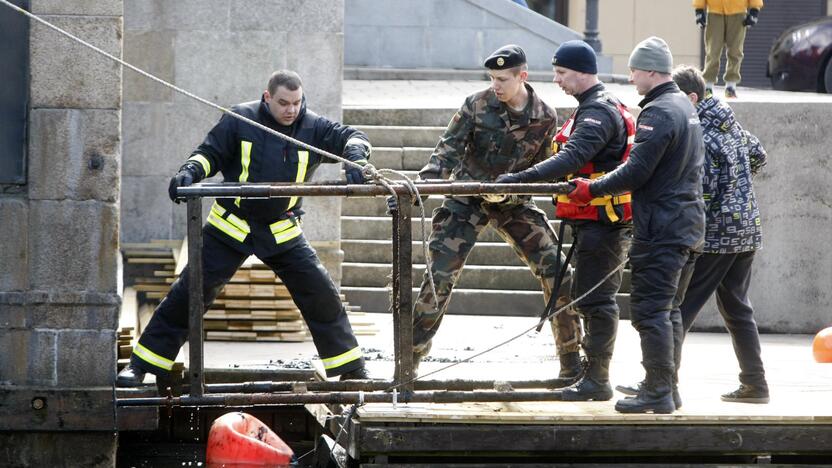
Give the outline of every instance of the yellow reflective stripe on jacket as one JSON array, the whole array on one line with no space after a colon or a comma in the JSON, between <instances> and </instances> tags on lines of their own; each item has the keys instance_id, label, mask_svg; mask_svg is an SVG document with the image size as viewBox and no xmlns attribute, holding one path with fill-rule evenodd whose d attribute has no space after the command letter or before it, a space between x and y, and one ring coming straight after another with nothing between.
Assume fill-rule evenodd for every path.
<instances>
[{"instance_id":1,"label":"yellow reflective stripe on jacket","mask_svg":"<svg viewBox=\"0 0 832 468\"><path fill-rule=\"evenodd\" d=\"M174 362L161 356L151 351L137 342L132 353L144 361L152 365L163 369L169 371L172 369Z\"/></svg>"},{"instance_id":2,"label":"yellow reflective stripe on jacket","mask_svg":"<svg viewBox=\"0 0 832 468\"><path fill-rule=\"evenodd\" d=\"M251 160L251 154L252 142L242 140L241 143L241 164L242 168L241 173L238 180L240 182L245 182L248 180L249 172L249 168ZM239 207L240 205L240 199L239 197L235 199L235 205Z\"/></svg>"},{"instance_id":3,"label":"yellow reflective stripe on jacket","mask_svg":"<svg viewBox=\"0 0 832 468\"><path fill-rule=\"evenodd\" d=\"M194 161L199 163L202 167L204 171L205 177L208 177L211 171L211 166L209 160L204 156L200 154L193 154L187 161Z\"/></svg>"},{"instance_id":4,"label":"yellow reflective stripe on jacket","mask_svg":"<svg viewBox=\"0 0 832 468\"><path fill-rule=\"evenodd\" d=\"M232 213L226 214L226 210L216 202L215 202L211 209L208 218L208 223L212 225L221 231L238 241L242 243L250 232L250 228L247 222Z\"/></svg>"},{"instance_id":5,"label":"yellow reflective stripe on jacket","mask_svg":"<svg viewBox=\"0 0 832 468\"><path fill-rule=\"evenodd\" d=\"M276 243L279 244L286 242L299 236L303 231L294 219L284 219L271 224L270 229L275 238Z\"/></svg>"},{"instance_id":6,"label":"yellow reflective stripe on jacket","mask_svg":"<svg viewBox=\"0 0 832 468\"><path fill-rule=\"evenodd\" d=\"M323 359L322 360L324 367L327 370L339 367L348 363L359 359L362 357L362 353L360 347L356 347L346 352L334 357Z\"/></svg>"},{"instance_id":7,"label":"yellow reflective stripe on jacket","mask_svg":"<svg viewBox=\"0 0 832 468\"><path fill-rule=\"evenodd\" d=\"M297 174L295 180L296 183L303 183L305 180L309 159L309 151L298 151L299 162L298 163L298 169ZM298 200L298 196L292 196L286 209L288 210L295 206Z\"/></svg>"}]
</instances>

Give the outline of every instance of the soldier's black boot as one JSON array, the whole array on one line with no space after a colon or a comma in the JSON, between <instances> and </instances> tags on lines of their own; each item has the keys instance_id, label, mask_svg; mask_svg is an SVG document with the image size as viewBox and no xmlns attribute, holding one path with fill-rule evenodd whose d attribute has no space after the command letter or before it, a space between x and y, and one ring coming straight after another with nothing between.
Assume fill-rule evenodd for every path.
<instances>
[{"instance_id":1,"label":"soldier's black boot","mask_svg":"<svg viewBox=\"0 0 832 468\"><path fill-rule=\"evenodd\" d=\"M131 364L129 364L117 375L116 384L117 387L136 387L142 385L146 374L147 373L136 367Z\"/></svg>"},{"instance_id":2,"label":"soldier's black boot","mask_svg":"<svg viewBox=\"0 0 832 468\"><path fill-rule=\"evenodd\" d=\"M618 401L615 406L616 411L623 413L643 413L670 414L676 409L673 400L672 392L673 370L666 368L646 368L646 377L644 383L637 397L629 397Z\"/></svg>"},{"instance_id":3,"label":"soldier's black boot","mask_svg":"<svg viewBox=\"0 0 832 468\"><path fill-rule=\"evenodd\" d=\"M609 367L610 359L599 357L588 357L586 369L578 382L559 391L564 401L607 401L611 399L614 394L609 382Z\"/></svg>"},{"instance_id":4,"label":"soldier's black boot","mask_svg":"<svg viewBox=\"0 0 832 468\"><path fill-rule=\"evenodd\" d=\"M767 384L764 382L760 385L751 385L741 384L738 389L732 392L721 395L721 401L745 403L764 404L769 403L770 399L769 392Z\"/></svg>"},{"instance_id":5,"label":"soldier's black boot","mask_svg":"<svg viewBox=\"0 0 832 468\"><path fill-rule=\"evenodd\" d=\"M580 379L583 373L583 367L579 351L559 354L560 368L559 374L552 387L557 388L567 387L574 384Z\"/></svg>"}]
</instances>

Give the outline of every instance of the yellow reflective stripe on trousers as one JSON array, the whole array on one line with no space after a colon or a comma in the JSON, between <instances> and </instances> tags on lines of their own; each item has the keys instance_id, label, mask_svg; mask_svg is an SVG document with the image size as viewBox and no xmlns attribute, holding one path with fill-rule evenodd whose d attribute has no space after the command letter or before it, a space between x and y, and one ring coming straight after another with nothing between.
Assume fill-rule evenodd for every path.
<instances>
[{"instance_id":1,"label":"yellow reflective stripe on trousers","mask_svg":"<svg viewBox=\"0 0 832 468\"><path fill-rule=\"evenodd\" d=\"M250 232L250 228L247 222L230 213L224 218L226 211L222 206L215 202L211 209L207 222L239 242L243 242Z\"/></svg>"},{"instance_id":2,"label":"yellow reflective stripe on trousers","mask_svg":"<svg viewBox=\"0 0 832 468\"><path fill-rule=\"evenodd\" d=\"M169 371L172 369L174 362L155 353L146 348L139 343L137 343L133 349L133 353L142 360L152 365L163 369Z\"/></svg>"},{"instance_id":3,"label":"yellow reflective stripe on trousers","mask_svg":"<svg viewBox=\"0 0 832 468\"><path fill-rule=\"evenodd\" d=\"M322 360L324 367L327 370L339 367L348 363L359 359L362 357L362 353L360 347L356 347L346 352L334 357L323 359Z\"/></svg>"},{"instance_id":4,"label":"yellow reflective stripe on trousers","mask_svg":"<svg viewBox=\"0 0 832 468\"><path fill-rule=\"evenodd\" d=\"M211 173L211 167L210 163L206 157L200 154L195 154L189 158L188 161L194 161L199 163L202 167L204 171L206 178Z\"/></svg>"},{"instance_id":5,"label":"yellow reflective stripe on trousers","mask_svg":"<svg viewBox=\"0 0 832 468\"><path fill-rule=\"evenodd\" d=\"M296 183L303 183L305 180L309 159L309 151L298 151L298 156L299 160L298 165L298 169L295 180ZM292 196L286 209L288 210L295 206L298 200L298 196Z\"/></svg>"},{"instance_id":6,"label":"yellow reflective stripe on trousers","mask_svg":"<svg viewBox=\"0 0 832 468\"><path fill-rule=\"evenodd\" d=\"M241 164L242 168L241 173L239 177L239 182L247 182L249 174L249 169L251 158L251 154L252 142L242 140L241 143ZM240 199L239 197L235 199L235 205L239 207L240 205Z\"/></svg>"},{"instance_id":7,"label":"yellow reflective stripe on trousers","mask_svg":"<svg viewBox=\"0 0 832 468\"><path fill-rule=\"evenodd\" d=\"M279 244L286 242L299 236L303 231L294 219L284 219L271 224L270 229L275 238L276 243Z\"/></svg>"}]
</instances>

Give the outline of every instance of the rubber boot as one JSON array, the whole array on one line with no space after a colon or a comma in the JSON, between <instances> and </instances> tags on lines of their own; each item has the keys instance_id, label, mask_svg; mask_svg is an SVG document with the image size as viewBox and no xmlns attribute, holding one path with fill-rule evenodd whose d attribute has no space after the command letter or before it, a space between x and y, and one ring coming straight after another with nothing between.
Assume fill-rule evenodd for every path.
<instances>
[{"instance_id":1,"label":"rubber boot","mask_svg":"<svg viewBox=\"0 0 832 468\"><path fill-rule=\"evenodd\" d=\"M613 395L613 391L609 383L609 370L610 358L604 357L588 357L586 369L579 381L574 384L559 391L563 401L607 401L611 399Z\"/></svg>"},{"instance_id":2,"label":"rubber boot","mask_svg":"<svg viewBox=\"0 0 832 468\"><path fill-rule=\"evenodd\" d=\"M641 388L644 384L644 380L635 384L627 385L618 385L614 388L621 393L628 396L637 396ZM678 388L678 384L675 378L674 379L673 389L672 393L674 404L677 410L682 408L682 402Z\"/></svg>"},{"instance_id":3,"label":"rubber boot","mask_svg":"<svg viewBox=\"0 0 832 468\"><path fill-rule=\"evenodd\" d=\"M646 368L646 377L645 382L637 396L623 399L618 401L615 406L616 411L623 413L646 413L669 414L676 409L673 400L672 391L673 371L668 368Z\"/></svg>"},{"instance_id":4,"label":"rubber boot","mask_svg":"<svg viewBox=\"0 0 832 468\"><path fill-rule=\"evenodd\" d=\"M146 374L147 373L131 364L129 364L117 375L116 386L121 388L142 386Z\"/></svg>"},{"instance_id":5,"label":"rubber boot","mask_svg":"<svg viewBox=\"0 0 832 468\"><path fill-rule=\"evenodd\" d=\"M574 384L582 377L584 366L583 366L579 352L569 352L567 353L563 353L559 356L560 366L559 374L554 383L552 388L563 388Z\"/></svg>"}]
</instances>

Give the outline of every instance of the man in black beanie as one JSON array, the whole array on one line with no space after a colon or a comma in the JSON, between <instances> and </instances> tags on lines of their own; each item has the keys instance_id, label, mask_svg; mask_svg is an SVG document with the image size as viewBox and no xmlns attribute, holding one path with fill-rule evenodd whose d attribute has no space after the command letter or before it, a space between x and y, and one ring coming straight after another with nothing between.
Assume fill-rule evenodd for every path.
<instances>
[{"instance_id":1,"label":"man in black beanie","mask_svg":"<svg viewBox=\"0 0 832 468\"><path fill-rule=\"evenodd\" d=\"M635 121L624 105L607 91L598 79L595 51L580 39L562 43L553 56L554 81L565 93L578 99L578 107L556 135L552 143L555 155L523 171L502 175L495 181L503 183L526 183L579 177L594 178L614 169L627 159L635 132ZM576 265L572 286L572 297L578 297L607 276L624 261L631 237L630 195L596 197L587 205L579 205L563 195L556 198L556 216L569 225L573 233ZM585 332L582 345L588 360L582 376L576 383L557 392L565 401L610 400L614 394L609 382L609 366L613 351L619 318L616 296L622 281L622 273L620 269L577 304L577 310L583 319Z\"/></svg>"},{"instance_id":2,"label":"man in black beanie","mask_svg":"<svg viewBox=\"0 0 832 468\"><path fill-rule=\"evenodd\" d=\"M705 222L702 188L703 164L705 152L702 131L696 110L671 78L672 56L665 41L657 37L650 37L637 45L629 59L630 81L644 98L639 104L642 110L638 118L634 145L628 159L611 172L597 179L574 178L575 189L567 195L577 204L587 204L598 197L632 192L633 228L633 243L630 250L631 284L630 306L632 324L639 333L646 376L636 397L619 400L614 408L621 413L671 413L681 405L677 384L683 334L680 306L692 274L695 258L703 247Z\"/></svg>"}]
</instances>

